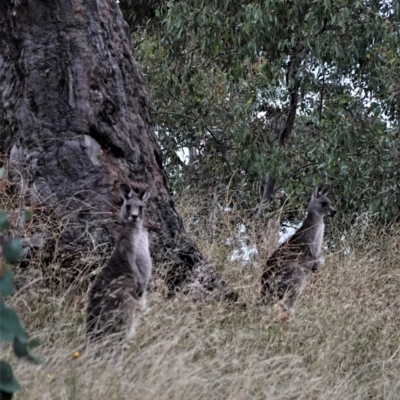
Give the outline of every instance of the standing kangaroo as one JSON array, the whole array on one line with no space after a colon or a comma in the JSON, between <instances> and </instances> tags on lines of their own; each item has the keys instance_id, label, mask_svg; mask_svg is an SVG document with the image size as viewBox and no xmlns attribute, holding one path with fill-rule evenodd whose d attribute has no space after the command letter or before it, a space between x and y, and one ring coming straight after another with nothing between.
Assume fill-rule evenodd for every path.
<instances>
[{"instance_id":1,"label":"standing kangaroo","mask_svg":"<svg viewBox=\"0 0 400 400\"><path fill-rule=\"evenodd\" d=\"M120 192L123 202L120 215L122 223L122 228L113 253L107 265L102 269L94 283L89 294L89 300L87 310L87 333L90 340L98 340L114 334L131 339L135 334L135 326L146 306L146 290L150 279L152 266L149 250L148 234L143 225L143 211L150 194L150 189L138 195L127 184L120 184Z\"/></svg>"},{"instance_id":2,"label":"standing kangaroo","mask_svg":"<svg viewBox=\"0 0 400 400\"><path fill-rule=\"evenodd\" d=\"M261 283L261 295L263 299L268 294L273 302L278 301L280 305L287 314L292 314L295 303L305 286L309 276L318 269L320 262L322 242L324 233L324 218L328 216L333 217L336 212L330 201L326 195L327 191L322 185L318 185L313 192L307 208L307 216L299 229L284 243L274 252L268 260L262 274Z\"/></svg>"}]
</instances>

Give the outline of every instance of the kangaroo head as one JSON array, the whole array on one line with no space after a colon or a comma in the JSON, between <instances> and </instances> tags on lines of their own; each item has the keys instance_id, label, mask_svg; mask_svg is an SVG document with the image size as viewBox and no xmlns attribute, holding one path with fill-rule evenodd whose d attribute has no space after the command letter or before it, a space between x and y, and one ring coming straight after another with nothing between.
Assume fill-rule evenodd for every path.
<instances>
[{"instance_id":1,"label":"kangaroo head","mask_svg":"<svg viewBox=\"0 0 400 400\"><path fill-rule=\"evenodd\" d=\"M320 184L314 189L307 209L309 214L311 212L323 218L328 216L333 217L336 213L336 209L332 206L331 202L327 196L328 189L321 184Z\"/></svg>"},{"instance_id":2,"label":"kangaroo head","mask_svg":"<svg viewBox=\"0 0 400 400\"><path fill-rule=\"evenodd\" d=\"M143 218L143 210L146 205L147 201L150 196L151 191L149 188L143 192L137 193L131 189L130 185L124 184L120 184L120 192L123 202L121 210L121 219L123 223L140 223Z\"/></svg>"}]
</instances>

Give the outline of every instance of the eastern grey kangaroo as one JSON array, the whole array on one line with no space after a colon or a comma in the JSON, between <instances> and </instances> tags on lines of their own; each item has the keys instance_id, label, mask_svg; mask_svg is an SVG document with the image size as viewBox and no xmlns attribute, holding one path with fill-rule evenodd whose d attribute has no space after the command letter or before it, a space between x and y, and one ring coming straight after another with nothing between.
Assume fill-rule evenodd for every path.
<instances>
[{"instance_id":1,"label":"eastern grey kangaroo","mask_svg":"<svg viewBox=\"0 0 400 400\"><path fill-rule=\"evenodd\" d=\"M152 266L149 250L148 234L143 225L143 218L144 208L150 195L150 188L139 194L132 191L131 187L125 184L120 184L120 192L123 202L120 215L122 223L122 228L113 253L107 265L102 269L91 288L87 310L87 333L90 340L99 340L114 334L120 338L132 339L135 334L135 328L141 314L145 310L146 302L146 290L150 279Z\"/></svg>"},{"instance_id":2,"label":"eastern grey kangaroo","mask_svg":"<svg viewBox=\"0 0 400 400\"><path fill-rule=\"evenodd\" d=\"M318 185L313 192L307 208L307 216L299 229L271 255L264 268L261 280L261 295L263 300L269 294L269 302L273 303L278 302L282 309L288 315L292 314L295 303L305 286L308 278L311 274L317 270L320 262L322 242L324 233L324 218L328 216L333 216L336 212L326 194L328 190L321 185Z\"/></svg>"}]
</instances>

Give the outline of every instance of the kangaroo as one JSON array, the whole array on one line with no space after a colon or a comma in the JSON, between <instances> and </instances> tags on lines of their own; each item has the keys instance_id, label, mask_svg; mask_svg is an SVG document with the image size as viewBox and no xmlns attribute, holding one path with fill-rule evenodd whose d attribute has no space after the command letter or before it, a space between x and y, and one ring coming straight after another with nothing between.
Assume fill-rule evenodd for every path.
<instances>
[{"instance_id":1,"label":"kangaroo","mask_svg":"<svg viewBox=\"0 0 400 400\"><path fill-rule=\"evenodd\" d=\"M149 252L148 234L143 225L143 214L146 203L150 195L149 189L139 194L132 191L131 187L125 184L120 184L120 192L123 202L120 214L122 229L117 241L114 251L107 265L102 269L91 288L87 310L87 334L90 340L95 341L113 334L122 339L124 335L127 340L134 338L136 325L142 313L146 307L146 291L151 275L152 264Z\"/></svg>"},{"instance_id":2,"label":"kangaroo","mask_svg":"<svg viewBox=\"0 0 400 400\"><path fill-rule=\"evenodd\" d=\"M320 261L322 244L324 232L324 218L328 216L332 217L337 213L326 195L328 190L320 184L314 189L307 207L307 216L299 229L284 243L274 252L268 260L262 274L261 283L261 296L263 300L268 293L271 299L275 304L277 301L287 316L293 314L293 309L296 301L303 290L311 273L317 271Z\"/></svg>"}]
</instances>

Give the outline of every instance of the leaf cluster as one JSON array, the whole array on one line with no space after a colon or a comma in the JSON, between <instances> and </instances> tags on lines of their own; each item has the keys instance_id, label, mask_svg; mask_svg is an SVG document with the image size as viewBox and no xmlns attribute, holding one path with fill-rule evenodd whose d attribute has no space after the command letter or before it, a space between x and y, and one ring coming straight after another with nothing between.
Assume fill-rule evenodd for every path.
<instances>
[{"instance_id":1,"label":"leaf cluster","mask_svg":"<svg viewBox=\"0 0 400 400\"><path fill-rule=\"evenodd\" d=\"M0 298L0 343L4 342L12 344L14 354L18 357L32 363L37 363L37 360L29 353L29 349L38 346L37 340L29 340L28 336L19 319L14 309L5 305L3 298ZM10 264L18 262L22 254L22 243L20 238L15 238L7 243L3 243L0 255L0 295L9 296L13 294L14 290L14 284L13 275ZM14 393L20 389L20 385L15 378L11 366L6 362L0 359L0 400L7 399L11 399ZM0 210L0 234L11 226L6 213ZM26 211L21 218L22 223L30 216L30 212ZM0 178L3 176L4 168L0 172Z\"/></svg>"}]
</instances>

